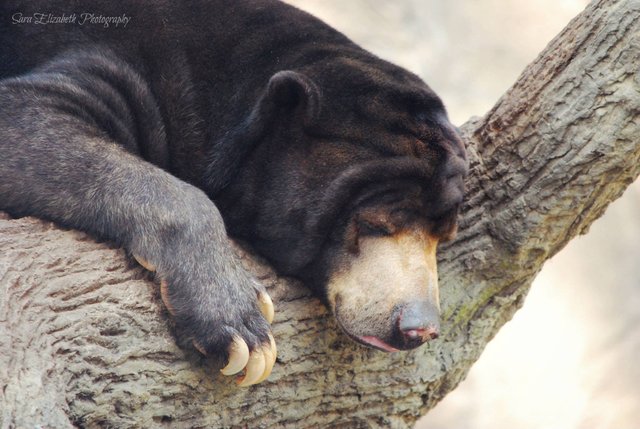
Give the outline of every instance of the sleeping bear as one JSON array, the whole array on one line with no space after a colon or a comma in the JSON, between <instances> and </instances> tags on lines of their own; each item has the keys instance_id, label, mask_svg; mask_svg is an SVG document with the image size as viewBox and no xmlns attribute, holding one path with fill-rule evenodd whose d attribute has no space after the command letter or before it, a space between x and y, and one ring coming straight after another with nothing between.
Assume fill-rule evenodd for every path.
<instances>
[{"instance_id":1,"label":"sleeping bear","mask_svg":"<svg viewBox=\"0 0 640 429\"><path fill-rule=\"evenodd\" d=\"M326 303L347 335L360 344L388 352L412 349L439 335L439 298L436 259L437 243L454 237L468 167L464 148L438 96L416 75L372 55L323 22L295 8L275 0L91 0L80 2L61 0L4 0L0 5L0 208L15 216L38 216L119 244L160 279L161 296L175 323L178 337L205 355L217 355L225 360L224 375L238 374L242 387L267 379L276 360L276 345L269 329L275 310L265 288L243 269L227 237L239 238L268 260L280 274L300 278Z\"/></svg>"}]
</instances>

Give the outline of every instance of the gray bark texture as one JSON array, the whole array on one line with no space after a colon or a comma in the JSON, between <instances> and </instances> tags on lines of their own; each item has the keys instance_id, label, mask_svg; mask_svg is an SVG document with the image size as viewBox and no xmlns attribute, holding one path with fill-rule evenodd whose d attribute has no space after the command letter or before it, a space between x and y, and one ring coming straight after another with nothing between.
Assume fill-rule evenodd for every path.
<instances>
[{"instance_id":1,"label":"gray bark texture","mask_svg":"<svg viewBox=\"0 0 640 429\"><path fill-rule=\"evenodd\" d=\"M168 316L153 278L127 256L123 250L36 219L0 217L0 427L179 428L254 427L310 428L411 427L418 418L458 385L494 334L521 306L532 280L545 262L577 234L582 234L640 173L640 0L595 0L558 35L485 117L472 119L463 126L472 168L467 184L468 196L457 239L439 249L443 323L441 338L412 352L385 354L354 345L342 334L328 311L299 283L277 276L266 264L240 250L246 263L268 287L277 308L273 329L280 353L270 380L250 388L240 388L217 371L222 365L176 347Z\"/></svg>"}]
</instances>

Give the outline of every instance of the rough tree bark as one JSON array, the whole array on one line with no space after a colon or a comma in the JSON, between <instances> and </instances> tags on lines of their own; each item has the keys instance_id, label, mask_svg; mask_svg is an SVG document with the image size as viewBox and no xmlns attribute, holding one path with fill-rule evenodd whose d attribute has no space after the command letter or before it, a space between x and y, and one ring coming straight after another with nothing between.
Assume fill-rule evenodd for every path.
<instances>
[{"instance_id":1,"label":"rough tree bark","mask_svg":"<svg viewBox=\"0 0 640 429\"><path fill-rule=\"evenodd\" d=\"M470 120L464 127L473 170L467 184L468 196L458 239L440 250L443 326L441 339L409 353L383 354L352 344L339 330L329 313L300 284L276 276L266 265L245 254L245 260L269 288L277 307L274 331L279 349L279 361L269 381L249 389L240 389L218 372L220 362L211 362L176 347L154 280L119 249L39 220L0 218L0 427L247 427L408 427L459 383L490 339L518 308L541 265L576 235L584 231L640 172L640 0L597 0L590 5L547 48L485 117Z\"/></svg>"}]
</instances>

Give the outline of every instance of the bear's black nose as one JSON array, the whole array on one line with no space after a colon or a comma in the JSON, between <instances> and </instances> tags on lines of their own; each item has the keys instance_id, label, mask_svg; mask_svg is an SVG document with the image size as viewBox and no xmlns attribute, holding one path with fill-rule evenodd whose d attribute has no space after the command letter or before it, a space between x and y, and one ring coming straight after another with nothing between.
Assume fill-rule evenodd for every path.
<instances>
[{"instance_id":1,"label":"bear's black nose","mask_svg":"<svg viewBox=\"0 0 640 429\"><path fill-rule=\"evenodd\" d=\"M432 303L425 301L411 303L405 304L399 313L397 323L398 329L402 337L404 343L415 347L427 341L438 337L440 328L439 317L439 311Z\"/></svg>"}]
</instances>

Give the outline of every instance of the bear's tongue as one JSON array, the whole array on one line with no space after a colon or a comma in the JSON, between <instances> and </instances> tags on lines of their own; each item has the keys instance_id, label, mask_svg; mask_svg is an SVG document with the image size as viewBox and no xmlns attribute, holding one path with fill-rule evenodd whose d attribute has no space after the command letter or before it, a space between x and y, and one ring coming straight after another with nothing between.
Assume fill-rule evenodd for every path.
<instances>
[{"instance_id":1,"label":"bear's tongue","mask_svg":"<svg viewBox=\"0 0 640 429\"><path fill-rule=\"evenodd\" d=\"M383 341L376 337L372 336L360 336L359 339L363 342L373 347L386 352L397 352L401 350L399 350L389 345Z\"/></svg>"}]
</instances>

